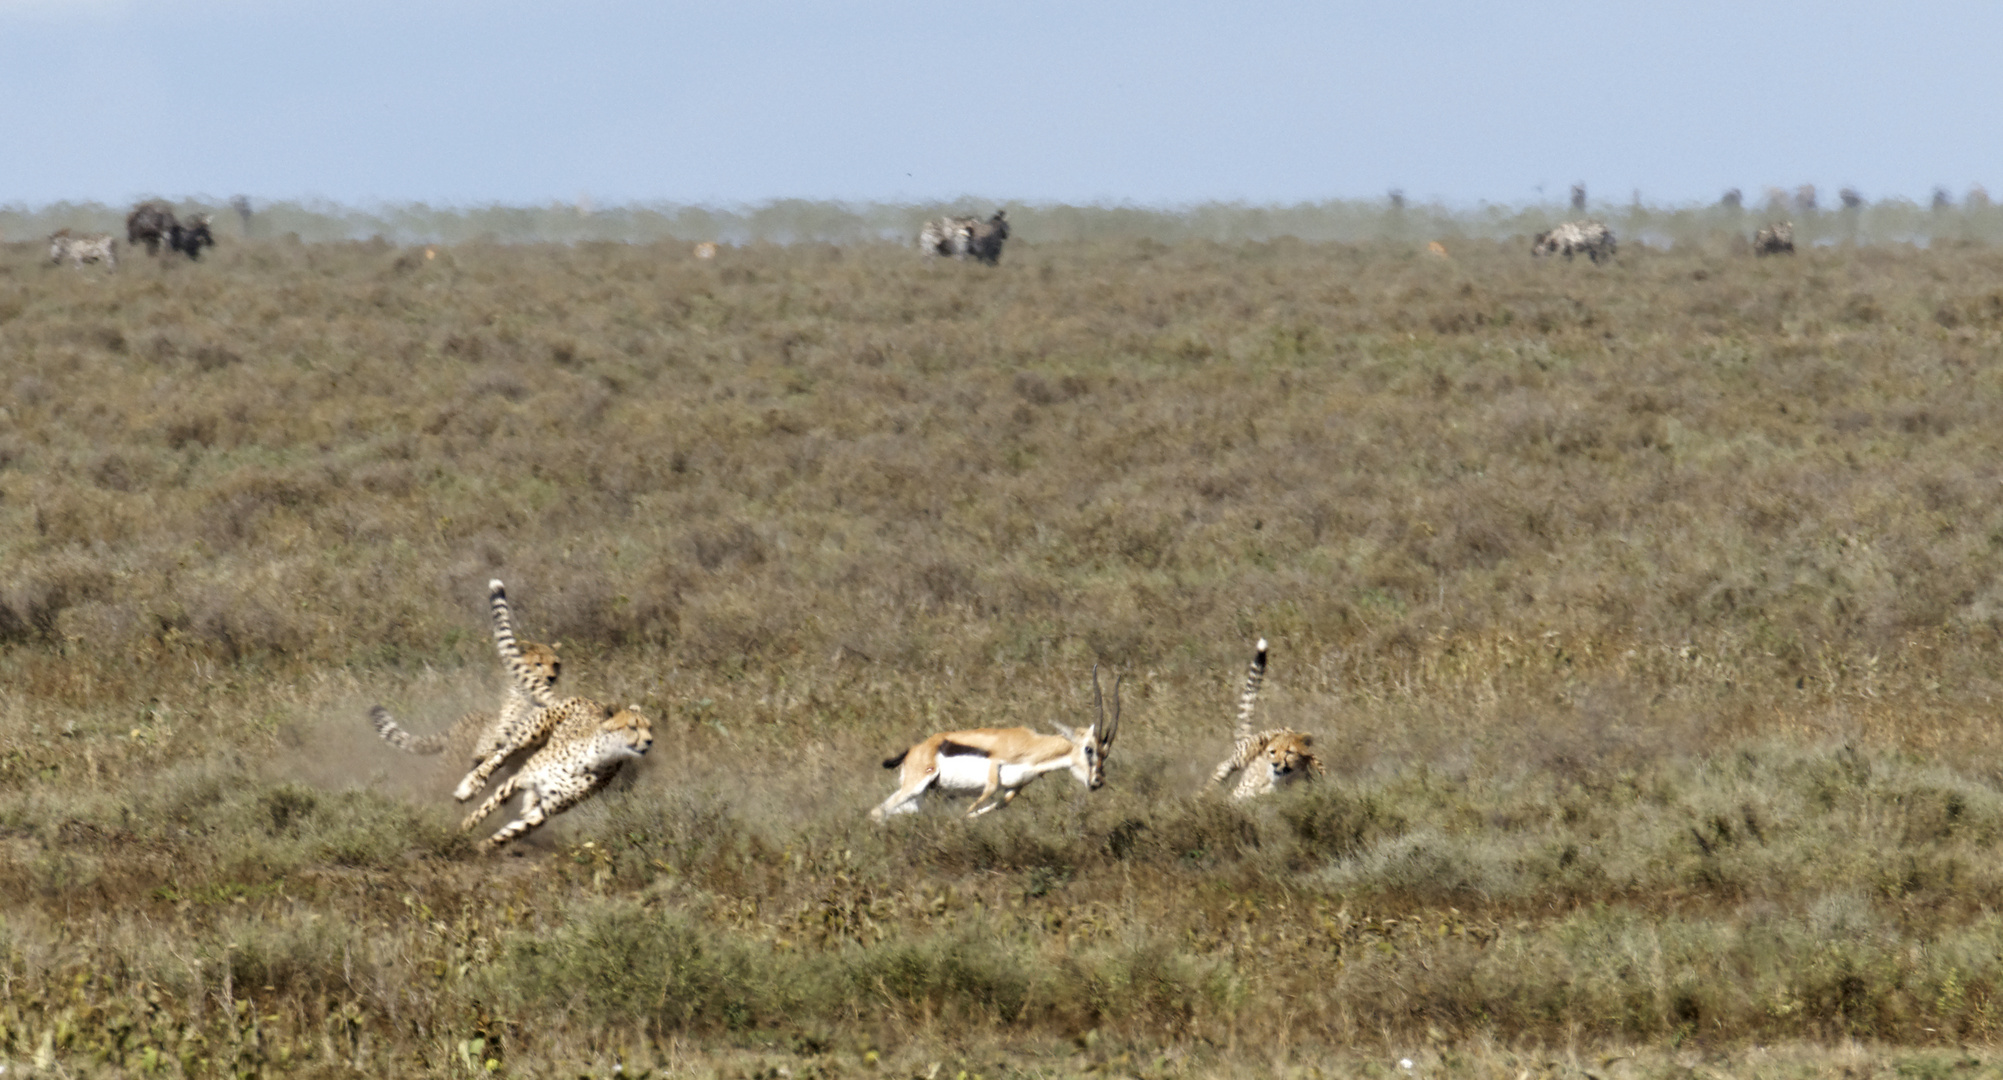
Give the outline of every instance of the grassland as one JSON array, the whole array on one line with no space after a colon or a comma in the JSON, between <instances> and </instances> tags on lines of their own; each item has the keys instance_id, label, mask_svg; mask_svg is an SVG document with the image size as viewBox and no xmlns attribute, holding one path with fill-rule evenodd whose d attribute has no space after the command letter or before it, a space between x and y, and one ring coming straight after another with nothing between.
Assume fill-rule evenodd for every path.
<instances>
[{"instance_id":1,"label":"grassland","mask_svg":"<svg viewBox=\"0 0 2003 1080\"><path fill-rule=\"evenodd\" d=\"M1411 1075L1663 1076L1993 1072L2003 1008L2003 775L1993 714L2003 613L2003 255L1987 247L1833 247L1762 262L1725 240L1624 251L1613 267L1530 261L1522 244L1455 243L1444 260L1407 245L1014 243L999 269L929 263L892 246L746 248L698 264L682 247L231 243L200 264L135 260L115 275L48 267L30 244L0 254L0 1063L73 1075L602 1074L843 1075ZM425 731L498 693L481 587L505 577L527 635L563 643L570 692L643 705L657 720L654 752L613 791L496 859L476 854L446 796L459 762L396 755L363 719L379 700ZM942 807L876 829L862 815L893 786L877 761L932 729L1085 717L1095 660L1127 672L1123 728L1101 793L1050 777L1006 810L966 824ZM1329 780L1250 807L1200 793L1227 744L1236 683L1255 636L1275 642L1263 716L1319 734Z\"/></svg>"}]
</instances>

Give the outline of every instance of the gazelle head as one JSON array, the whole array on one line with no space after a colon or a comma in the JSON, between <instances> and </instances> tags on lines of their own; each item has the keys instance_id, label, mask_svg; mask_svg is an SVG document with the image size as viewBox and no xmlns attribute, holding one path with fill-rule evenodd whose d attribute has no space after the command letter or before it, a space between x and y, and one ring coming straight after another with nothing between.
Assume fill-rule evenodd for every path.
<instances>
[{"instance_id":1,"label":"gazelle head","mask_svg":"<svg viewBox=\"0 0 2003 1080\"><path fill-rule=\"evenodd\" d=\"M1053 721L1052 726L1073 745L1070 768L1075 778L1092 790L1102 787L1105 779L1105 763L1117 731L1120 714L1119 688L1124 677L1116 677L1111 718L1106 717L1098 676L1098 667L1095 663L1093 675L1095 710L1095 722L1082 732Z\"/></svg>"}]
</instances>

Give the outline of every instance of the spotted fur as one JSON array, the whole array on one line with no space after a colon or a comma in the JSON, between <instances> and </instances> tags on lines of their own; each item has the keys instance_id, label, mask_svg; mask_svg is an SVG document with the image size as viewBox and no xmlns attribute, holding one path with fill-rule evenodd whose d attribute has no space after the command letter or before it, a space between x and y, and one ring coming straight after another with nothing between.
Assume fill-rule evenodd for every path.
<instances>
[{"instance_id":1,"label":"spotted fur","mask_svg":"<svg viewBox=\"0 0 2003 1080\"><path fill-rule=\"evenodd\" d=\"M1537 235L1533 240L1532 255L1561 254L1569 261L1576 254L1585 253L1593 263L1598 264L1603 258L1610 259L1616 254L1616 240L1610 229L1602 223L1591 221L1566 222L1551 230Z\"/></svg>"},{"instance_id":2,"label":"spotted fur","mask_svg":"<svg viewBox=\"0 0 2003 1080\"><path fill-rule=\"evenodd\" d=\"M501 657L508 684L498 715L468 714L442 735L416 736L398 726L387 710L378 705L370 714L379 734L397 748L420 754L438 753L477 724L485 724L473 748L473 767L454 789L454 798L464 803L479 793L495 770L517 753L544 743L559 718L548 715L548 707L555 702L553 687L562 669L555 647L520 641L515 634L503 583L498 578L489 582L490 621L497 651Z\"/></svg>"},{"instance_id":3,"label":"spotted fur","mask_svg":"<svg viewBox=\"0 0 2003 1080\"><path fill-rule=\"evenodd\" d=\"M69 260L75 268L81 269L85 264L102 262L109 271L117 268L116 248L118 243L111 235L72 236L66 228L50 236L50 259L54 264Z\"/></svg>"},{"instance_id":4,"label":"spotted fur","mask_svg":"<svg viewBox=\"0 0 2003 1080\"><path fill-rule=\"evenodd\" d=\"M469 831L519 792L524 798L518 815L484 842L489 849L498 848L603 789L627 761L644 756L653 742L650 722L635 704L617 710L588 699L572 698L542 710L552 728L547 742L463 821L462 830Z\"/></svg>"},{"instance_id":5,"label":"spotted fur","mask_svg":"<svg viewBox=\"0 0 2003 1080\"><path fill-rule=\"evenodd\" d=\"M475 792L493 768L482 769L483 762L498 754L502 759L528 744L518 733L533 728L539 708L511 676L507 683L498 712L475 711L464 714L446 731L420 736L400 726L386 708L379 705L370 710L371 719L379 735L393 746L410 754L437 755L453 745L469 745L474 771L461 786L470 785ZM560 673L561 663L553 645L519 641L518 650L533 679L552 687Z\"/></svg>"},{"instance_id":6,"label":"spotted fur","mask_svg":"<svg viewBox=\"0 0 2003 1080\"><path fill-rule=\"evenodd\" d=\"M1234 771L1244 770L1232 797L1238 800L1269 793L1298 779L1320 777L1324 770L1313 750L1313 736L1285 728L1253 732L1252 721L1266 669L1268 654L1267 642L1260 638L1239 701L1238 719L1233 754L1214 769L1211 782L1222 785Z\"/></svg>"},{"instance_id":7,"label":"spotted fur","mask_svg":"<svg viewBox=\"0 0 2003 1080\"><path fill-rule=\"evenodd\" d=\"M1782 222L1763 227L1757 231L1753 243L1753 250L1756 256L1764 256L1776 254L1794 254L1793 230L1791 222Z\"/></svg>"},{"instance_id":8,"label":"spotted fur","mask_svg":"<svg viewBox=\"0 0 2003 1080\"><path fill-rule=\"evenodd\" d=\"M504 716L492 748L455 788L454 799L464 802L476 795L494 771L516 752L544 743L563 718L548 711L557 703L553 692L556 670L542 667L538 658L526 651L515 633L503 582L495 578L489 582L490 619L496 646L511 684L511 691L527 699L527 705L511 717Z\"/></svg>"}]
</instances>

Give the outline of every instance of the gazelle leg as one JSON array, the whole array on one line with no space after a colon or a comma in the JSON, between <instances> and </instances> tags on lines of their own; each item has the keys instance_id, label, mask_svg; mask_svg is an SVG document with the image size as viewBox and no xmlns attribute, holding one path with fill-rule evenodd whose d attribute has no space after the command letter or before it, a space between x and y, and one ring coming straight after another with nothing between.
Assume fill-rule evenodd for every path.
<instances>
[{"instance_id":1,"label":"gazelle leg","mask_svg":"<svg viewBox=\"0 0 2003 1080\"><path fill-rule=\"evenodd\" d=\"M986 782L983 790L970 806L966 817L973 817L992 809L996 804L991 803L984 807L983 803L988 802L1000 786L1000 761L990 758Z\"/></svg>"},{"instance_id":2,"label":"gazelle leg","mask_svg":"<svg viewBox=\"0 0 2003 1080\"><path fill-rule=\"evenodd\" d=\"M869 815L872 821L881 823L887 816L902 813L915 812L920 798L933 779L929 774L920 778L917 783L901 786L882 803L871 810Z\"/></svg>"}]
</instances>

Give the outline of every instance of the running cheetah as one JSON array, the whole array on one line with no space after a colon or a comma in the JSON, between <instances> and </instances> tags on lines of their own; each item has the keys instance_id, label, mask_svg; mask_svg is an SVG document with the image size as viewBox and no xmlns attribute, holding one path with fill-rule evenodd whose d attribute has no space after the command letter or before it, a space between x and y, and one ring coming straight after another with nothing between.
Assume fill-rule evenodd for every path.
<instances>
[{"instance_id":1,"label":"running cheetah","mask_svg":"<svg viewBox=\"0 0 2003 1080\"><path fill-rule=\"evenodd\" d=\"M462 830L470 830L516 793L526 793L520 816L486 841L495 849L597 792L614 777L626 760L643 756L652 744L651 724L636 704L620 710L586 698L556 699L547 685L533 679L533 669L523 661L513 630L502 581L490 580L490 604L497 648L517 686L536 705L532 729L545 744L462 823ZM488 770L499 761L490 757Z\"/></svg>"},{"instance_id":2,"label":"running cheetah","mask_svg":"<svg viewBox=\"0 0 2003 1080\"><path fill-rule=\"evenodd\" d=\"M462 831L469 831L519 791L525 796L519 815L484 842L489 850L496 849L596 793L614 777L625 762L646 754L653 740L650 722L635 704L618 710L587 699L572 698L543 709L552 726L548 741L517 772L506 779L462 824Z\"/></svg>"},{"instance_id":3,"label":"running cheetah","mask_svg":"<svg viewBox=\"0 0 2003 1080\"><path fill-rule=\"evenodd\" d=\"M546 739L553 725L538 702L550 698L562 667L556 646L516 640L502 582L490 581L489 603L494 639L509 678L498 714L468 713L444 733L417 737L397 724L384 706L374 706L369 715L380 736L397 748L416 754L435 754L465 737L465 733L478 727L482 733L473 746L473 767L455 788L454 798L463 803L478 794L494 771L515 753L538 745Z\"/></svg>"},{"instance_id":4,"label":"running cheetah","mask_svg":"<svg viewBox=\"0 0 2003 1080\"><path fill-rule=\"evenodd\" d=\"M1323 766L1313 751L1313 736L1289 729L1274 729L1254 734L1252 727L1252 717L1267 664L1267 642L1262 638L1258 642L1241 695L1236 739L1233 754L1217 766L1212 777L1212 784L1222 784L1234 770L1245 770L1231 798L1240 800L1268 793L1297 779L1318 779L1323 773Z\"/></svg>"}]
</instances>

